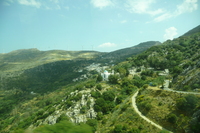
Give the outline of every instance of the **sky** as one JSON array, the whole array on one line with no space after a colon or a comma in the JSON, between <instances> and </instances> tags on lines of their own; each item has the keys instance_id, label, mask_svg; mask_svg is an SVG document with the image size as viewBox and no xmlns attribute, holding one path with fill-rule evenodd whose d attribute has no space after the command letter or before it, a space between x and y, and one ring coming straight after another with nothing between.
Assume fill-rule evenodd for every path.
<instances>
[{"instance_id":1,"label":"sky","mask_svg":"<svg viewBox=\"0 0 200 133\"><path fill-rule=\"evenodd\" d=\"M43 51L55 49L60 50L78 51L83 50L92 50L104 52L108 52L120 49L134 46L142 42L151 41L158 41L163 42L169 39L172 40L184 34L184 33L200 24L200 2L197 0L0 0L0 53L7 53L14 50L23 49L36 48Z\"/></svg>"}]
</instances>

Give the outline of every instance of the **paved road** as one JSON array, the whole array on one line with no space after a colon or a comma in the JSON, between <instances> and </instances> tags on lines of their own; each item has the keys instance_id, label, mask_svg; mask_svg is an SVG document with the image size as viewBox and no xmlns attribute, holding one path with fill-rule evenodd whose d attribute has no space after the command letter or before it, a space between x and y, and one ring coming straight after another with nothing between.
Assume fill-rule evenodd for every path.
<instances>
[{"instance_id":1,"label":"paved road","mask_svg":"<svg viewBox=\"0 0 200 133\"><path fill-rule=\"evenodd\" d=\"M138 113L140 117L141 117L146 121L160 129L163 130L164 128L157 124L152 121L142 114L138 109L136 103L136 98L138 94L138 91L133 95L132 100L132 105L134 109L136 112L137 113ZM165 130L166 130L166 129L165 128ZM167 129L167 131L168 131L168 130ZM169 132L170 132L170 131L169 130Z\"/></svg>"}]
</instances>

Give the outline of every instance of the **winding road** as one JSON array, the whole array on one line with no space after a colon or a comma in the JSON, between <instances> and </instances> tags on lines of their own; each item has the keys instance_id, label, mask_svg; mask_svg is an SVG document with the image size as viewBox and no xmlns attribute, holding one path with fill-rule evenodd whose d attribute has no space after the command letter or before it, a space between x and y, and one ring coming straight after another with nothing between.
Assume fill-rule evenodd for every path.
<instances>
[{"instance_id":1,"label":"winding road","mask_svg":"<svg viewBox=\"0 0 200 133\"><path fill-rule=\"evenodd\" d=\"M171 131L169 131L165 129L161 126L155 123L142 114L138 109L136 103L136 98L138 94L138 90L132 97L132 105L137 114L141 117L146 121L151 124L160 129L163 130L163 129L169 132ZM171 132L171 133L172 133L173 132Z\"/></svg>"},{"instance_id":2,"label":"winding road","mask_svg":"<svg viewBox=\"0 0 200 133\"><path fill-rule=\"evenodd\" d=\"M155 123L142 114L138 109L136 103L136 98L138 94L138 90L132 97L132 105L137 114L141 117L146 121L151 124L160 129L163 130L163 129L171 133L173 133L171 131L167 130L161 126ZM200 95L200 93L192 92L177 91L173 90L168 88L169 84L169 80L165 80L164 89L165 90L174 92L179 93L189 94Z\"/></svg>"}]
</instances>

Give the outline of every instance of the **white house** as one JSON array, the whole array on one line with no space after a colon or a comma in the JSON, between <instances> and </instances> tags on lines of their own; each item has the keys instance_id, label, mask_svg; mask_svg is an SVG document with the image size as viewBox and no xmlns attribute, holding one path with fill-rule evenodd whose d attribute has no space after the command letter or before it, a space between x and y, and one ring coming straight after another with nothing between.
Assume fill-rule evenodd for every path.
<instances>
[{"instance_id":1,"label":"white house","mask_svg":"<svg viewBox=\"0 0 200 133\"><path fill-rule=\"evenodd\" d=\"M113 69L112 73L110 73L106 70L105 69L103 73L101 73L101 75L103 79L103 81L108 81L108 79L109 75L113 74L112 75L114 74L114 70Z\"/></svg>"}]
</instances>

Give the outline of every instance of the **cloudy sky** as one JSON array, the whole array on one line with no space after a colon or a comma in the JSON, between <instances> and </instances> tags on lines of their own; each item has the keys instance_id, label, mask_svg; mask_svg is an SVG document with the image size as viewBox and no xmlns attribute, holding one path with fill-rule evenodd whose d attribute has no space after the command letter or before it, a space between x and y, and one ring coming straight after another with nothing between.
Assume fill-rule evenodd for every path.
<instances>
[{"instance_id":1,"label":"cloudy sky","mask_svg":"<svg viewBox=\"0 0 200 133\"><path fill-rule=\"evenodd\" d=\"M92 50L108 52L127 47L130 47L146 41L158 41L162 42L166 40L175 38L181 35L200 24L200 2L197 0L0 0L0 53L5 53L19 49L37 48L40 50L60 49L65 50Z\"/></svg>"}]
</instances>

